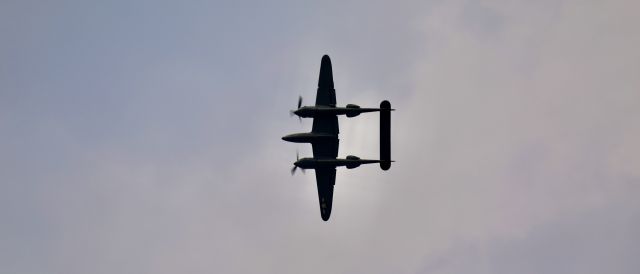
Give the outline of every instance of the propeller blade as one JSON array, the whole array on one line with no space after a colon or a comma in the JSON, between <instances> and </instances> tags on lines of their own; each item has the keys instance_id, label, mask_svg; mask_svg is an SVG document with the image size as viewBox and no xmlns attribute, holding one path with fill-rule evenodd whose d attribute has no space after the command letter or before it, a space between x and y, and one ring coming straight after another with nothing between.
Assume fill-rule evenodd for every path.
<instances>
[{"instance_id":1,"label":"propeller blade","mask_svg":"<svg viewBox=\"0 0 640 274\"><path fill-rule=\"evenodd\" d=\"M302 104L302 100L303 100L302 96L299 96L298 103L298 108L299 110Z\"/></svg>"},{"instance_id":2,"label":"propeller blade","mask_svg":"<svg viewBox=\"0 0 640 274\"><path fill-rule=\"evenodd\" d=\"M291 170L291 175L293 176L295 173L298 167L297 167L294 162L294 165ZM296 163L299 159L299 152L300 151L296 150ZM304 174L304 169L303 172Z\"/></svg>"}]
</instances>

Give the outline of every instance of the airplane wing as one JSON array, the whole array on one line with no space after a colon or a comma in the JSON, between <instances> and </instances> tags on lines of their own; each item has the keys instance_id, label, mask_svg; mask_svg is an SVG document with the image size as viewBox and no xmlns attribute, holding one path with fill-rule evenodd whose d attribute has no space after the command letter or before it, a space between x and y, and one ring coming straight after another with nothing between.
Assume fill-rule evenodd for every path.
<instances>
[{"instance_id":1,"label":"airplane wing","mask_svg":"<svg viewBox=\"0 0 640 274\"><path fill-rule=\"evenodd\" d=\"M312 144L313 148L314 158L336 158L337 156L339 143L338 136L339 132L338 119L336 115L328 115L324 116L318 116L314 118L313 123L312 132L334 135L336 139L331 139L321 142L315 142ZM316 101L316 106L335 106L336 102L336 98L333 83L331 62L327 54L322 58Z\"/></svg>"},{"instance_id":2,"label":"airplane wing","mask_svg":"<svg viewBox=\"0 0 640 274\"><path fill-rule=\"evenodd\" d=\"M325 116L318 116L314 118L313 123L312 132L330 134L336 137L322 141L312 143L314 158L328 158L335 159L338 153L339 141L338 136L339 132L338 119L336 115L329 115ZM336 172L336 168L320 168L315 170L320 208L321 216L324 221L328 220L331 214L333 194ZM336 103L336 97L333 83L331 61L326 54L322 59L316 101L316 106L322 106L335 107Z\"/></svg>"},{"instance_id":3,"label":"airplane wing","mask_svg":"<svg viewBox=\"0 0 640 274\"><path fill-rule=\"evenodd\" d=\"M316 106L336 106L336 99L334 86L332 74L332 67L331 62L329 56L325 55L322 58L316 99Z\"/></svg>"},{"instance_id":4,"label":"airplane wing","mask_svg":"<svg viewBox=\"0 0 640 274\"><path fill-rule=\"evenodd\" d=\"M334 186L335 182L336 170L335 168L325 168L321 169L316 169L315 171L317 182L318 193L319 201L321 216L324 221L328 220L330 216L332 207L332 202Z\"/></svg>"},{"instance_id":5,"label":"airplane wing","mask_svg":"<svg viewBox=\"0 0 640 274\"><path fill-rule=\"evenodd\" d=\"M314 158L319 159L324 159L328 158L333 159L337 158L339 144L339 140L336 135L336 139L327 139L323 141L317 141L312 143L312 147Z\"/></svg>"}]
</instances>

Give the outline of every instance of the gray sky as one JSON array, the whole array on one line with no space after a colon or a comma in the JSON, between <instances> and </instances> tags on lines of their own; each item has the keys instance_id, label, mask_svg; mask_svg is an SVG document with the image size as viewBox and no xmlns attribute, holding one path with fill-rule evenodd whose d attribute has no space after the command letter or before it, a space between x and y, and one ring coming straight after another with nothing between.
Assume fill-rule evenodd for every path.
<instances>
[{"instance_id":1,"label":"gray sky","mask_svg":"<svg viewBox=\"0 0 640 274\"><path fill-rule=\"evenodd\" d=\"M386 1L297 1L218 3L209 1L15 1L0 2L0 273L551 273L637 273L640 268L640 199L640 37L637 1L424 1L393 3ZM397 162L387 173L372 165L338 172L331 220L325 224L320 218L313 172L293 177L288 173L298 148L302 156L311 156L311 147L282 142L281 135L309 130L312 122L287 117L300 94L313 103L321 55L332 56L338 103L377 106L382 99L389 99L394 107L392 155ZM352 119L340 118L341 138L340 157L353 154L367 159L378 157L378 115L364 115Z\"/></svg>"}]
</instances>

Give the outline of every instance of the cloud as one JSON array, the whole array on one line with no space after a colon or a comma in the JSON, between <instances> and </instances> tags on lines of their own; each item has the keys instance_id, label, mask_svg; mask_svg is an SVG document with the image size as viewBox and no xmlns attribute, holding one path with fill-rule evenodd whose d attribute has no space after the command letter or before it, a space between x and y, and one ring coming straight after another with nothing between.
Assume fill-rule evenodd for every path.
<instances>
[{"instance_id":1,"label":"cloud","mask_svg":"<svg viewBox=\"0 0 640 274\"><path fill-rule=\"evenodd\" d=\"M245 273L356 272L379 273L541 272L562 273L602 272L631 273L639 267L628 254L637 254L638 201L638 104L639 40L632 1L484 2L463 1L390 4L358 1L307 6L281 2L265 7L195 3L140 3L91 8L70 3L51 11L36 10L28 5L9 6L2 18L23 18L1 35L12 39L0 49L0 56L10 57L0 74L0 132L4 133L0 146L0 213L4 221L0 229L0 264L6 273L176 273ZM312 103L321 55L331 54L339 103L373 106L388 98L397 110L393 115L393 158L398 162L386 173L373 166L338 171L332 219L326 224L319 217L314 173L292 177L288 173L296 148L307 157L311 148L282 142L282 135L310 130L310 120L300 124L286 115L301 94ZM341 118L341 155L377 158L377 115L363 115L351 119Z\"/></svg>"}]
</instances>

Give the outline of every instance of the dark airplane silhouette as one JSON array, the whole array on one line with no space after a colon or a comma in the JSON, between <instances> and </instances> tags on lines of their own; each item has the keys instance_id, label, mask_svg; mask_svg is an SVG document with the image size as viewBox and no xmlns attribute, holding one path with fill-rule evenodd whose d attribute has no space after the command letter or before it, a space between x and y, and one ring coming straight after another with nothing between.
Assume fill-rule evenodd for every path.
<instances>
[{"instance_id":1,"label":"dark airplane silhouette","mask_svg":"<svg viewBox=\"0 0 640 274\"><path fill-rule=\"evenodd\" d=\"M302 106L302 97L299 97L297 110L291 112L291 114L306 118L314 118L312 132L291 134L281 138L286 141L298 143L311 143L314 157L297 159L291 171L292 176L298 168L304 169L314 169L316 175L321 216L324 221L328 220L331 213L333 192L337 167L344 166L349 169L355 168L363 164L380 163L382 169L386 170L390 168L390 141L390 111L392 110L388 101L383 101L380 108L361 108L357 105L349 104L345 107L336 107L336 100L330 57L325 54L322 58L315 106ZM348 156L344 159L337 159L339 141L338 137L339 131L337 115L345 115L349 117L355 117L362 113L381 111L381 131L380 136L381 160L375 160L361 159L355 156Z\"/></svg>"}]
</instances>

